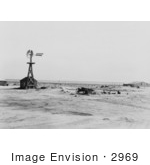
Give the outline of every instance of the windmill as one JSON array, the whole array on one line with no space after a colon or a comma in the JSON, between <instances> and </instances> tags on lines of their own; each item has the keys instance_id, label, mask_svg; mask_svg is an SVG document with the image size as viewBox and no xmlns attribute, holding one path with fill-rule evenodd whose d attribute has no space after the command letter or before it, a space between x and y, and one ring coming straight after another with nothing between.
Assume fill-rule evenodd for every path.
<instances>
[{"instance_id":1,"label":"windmill","mask_svg":"<svg viewBox=\"0 0 150 165\"><path fill-rule=\"evenodd\" d=\"M29 59L30 57L30 61L26 63L29 64L28 72L27 77L26 77L21 80L20 81L20 88L23 89L37 88L37 80L35 79L34 78L32 65L36 63L32 62L32 57L33 59L34 54L32 50L28 50L26 54ZM41 56L44 54L42 53L36 53L35 56Z\"/></svg>"}]
</instances>

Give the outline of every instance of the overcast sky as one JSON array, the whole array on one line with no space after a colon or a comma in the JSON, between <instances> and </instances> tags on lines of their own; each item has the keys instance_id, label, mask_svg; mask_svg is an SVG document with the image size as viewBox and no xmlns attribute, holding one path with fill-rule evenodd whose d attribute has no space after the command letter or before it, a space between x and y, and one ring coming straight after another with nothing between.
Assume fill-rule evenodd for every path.
<instances>
[{"instance_id":1,"label":"overcast sky","mask_svg":"<svg viewBox=\"0 0 150 165\"><path fill-rule=\"evenodd\" d=\"M35 53L40 52L44 53L43 57L34 57L33 59L36 63L33 67L34 75L37 80L51 80L84 81L118 82L145 81L150 83L150 22L0 22L0 79L21 79L27 75L28 65L25 63L29 60L26 56L27 49L32 49Z\"/></svg>"}]
</instances>

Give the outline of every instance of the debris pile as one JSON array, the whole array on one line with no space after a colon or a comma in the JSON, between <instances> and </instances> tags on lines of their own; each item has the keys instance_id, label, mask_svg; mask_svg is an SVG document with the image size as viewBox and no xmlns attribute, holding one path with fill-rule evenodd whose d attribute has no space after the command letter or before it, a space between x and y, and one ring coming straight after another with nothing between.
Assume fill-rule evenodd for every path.
<instances>
[{"instance_id":1,"label":"debris pile","mask_svg":"<svg viewBox=\"0 0 150 165\"><path fill-rule=\"evenodd\" d=\"M39 89L47 89L48 87L43 86Z\"/></svg>"},{"instance_id":2,"label":"debris pile","mask_svg":"<svg viewBox=\"0 0 150 165\"><path fill-rule=\"evenodd\" d=\"M75 93L83 95L95 94L97 93L93 90L95 89L82 87L81 88L77 88L77 92Z\"/></svg>"},{"instance_id":3,"label":"debris pile","mask_svg":"<svg viewBox=\"0 0 150 165\"><path fill-rule=\"evenodd\" d=\"M108 95L113 94L121 94L121 91L117 90L112 91L114 90L104 90L103 89L102 94L110 94Z\"/></svg>"}]
</instances>

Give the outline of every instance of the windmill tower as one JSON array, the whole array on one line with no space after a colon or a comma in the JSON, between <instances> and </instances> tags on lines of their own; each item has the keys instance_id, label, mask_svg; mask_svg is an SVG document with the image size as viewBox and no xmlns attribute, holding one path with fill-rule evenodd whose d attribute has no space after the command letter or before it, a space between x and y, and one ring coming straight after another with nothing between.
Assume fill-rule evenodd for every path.
<instances>
[{"instance_id":1,"label":"windmill tower","mask_svg":"<svg viewBox=\"0 0 150 165\"><path fill-rule=\"evenodd\" d=\"M21 80L20 81L20 88L22 89L26 89L37 88L37 81L35 78L34 80L33 69L32 65L36 63L32 62L33 55L34 57L33 51L32 50L28 50L26 54L29 59L30 57L30 61L26 63L29 64L28 72L27 77L26 77ZM36 53L35 55L37 56L41 56L44 54L42 53Z\"/></svg>"}]
</instances>

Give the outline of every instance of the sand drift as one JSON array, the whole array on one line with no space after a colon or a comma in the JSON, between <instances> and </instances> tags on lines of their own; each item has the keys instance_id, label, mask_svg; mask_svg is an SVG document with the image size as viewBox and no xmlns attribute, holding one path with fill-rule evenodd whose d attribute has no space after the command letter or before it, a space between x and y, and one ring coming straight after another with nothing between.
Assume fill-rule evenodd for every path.
<instances>
[{"instance_id":1,"label":"sand drift","mask_svg":"<svg viewBox=\"0 0 150 165\"><path fill-rule=\"evenodd\" d=\"M86 128L88 129L95 128L150 128L150 88L148 87L133 88L129 86L115 85L110 86L104 85L88 85L62 84L50 84L44 87L38 89L22 90L15 89L14 86L6 86L0 87L0 128L72 128L70 129L79 128ZM82 86L89 89L93 89L92 93L85 94L81 92L77 92L79 88L82 89Z\"/></svg>"}]
</instances>

